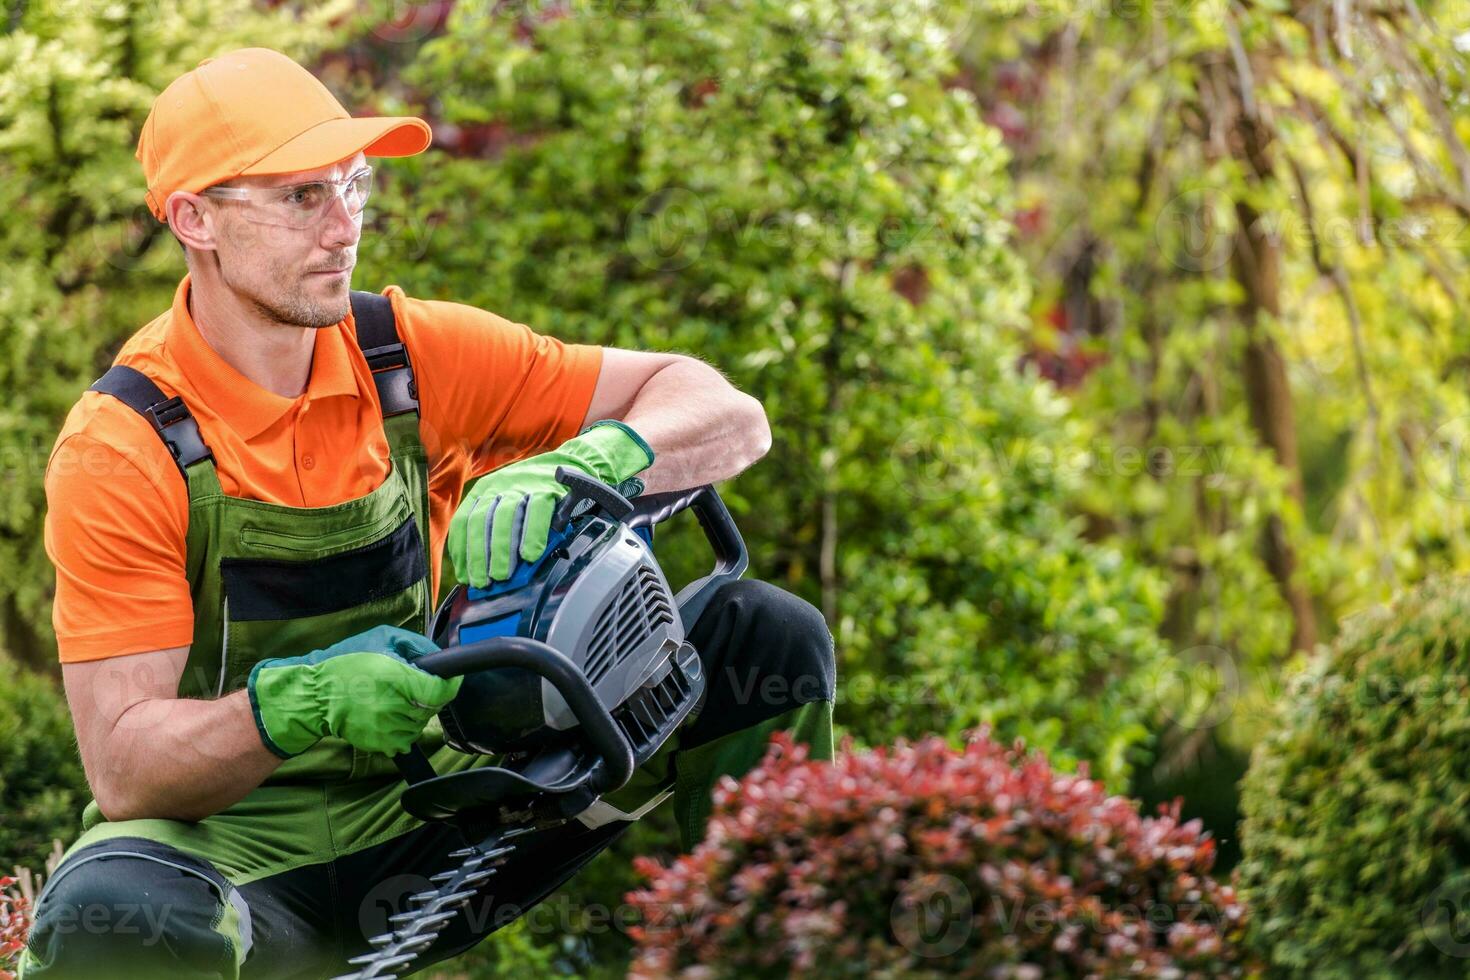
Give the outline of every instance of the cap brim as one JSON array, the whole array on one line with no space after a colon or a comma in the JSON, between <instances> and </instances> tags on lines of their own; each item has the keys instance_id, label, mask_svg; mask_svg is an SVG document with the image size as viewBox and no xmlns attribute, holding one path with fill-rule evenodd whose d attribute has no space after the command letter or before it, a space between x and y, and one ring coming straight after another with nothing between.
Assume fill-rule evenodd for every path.
<instances>
[{"instance_id":1,"label":"cap brim","mask_svg":"<svg viewBox=\"0 0 1470 980\"><path fill-rule=\"evenodd\" d=\"M370 157L398 157L418 154L429 146L432 136L428 123L416 117L369 117L332 119L315 126L295 137L243 171L242 176L271 175L314 170L334 164L361 152Z\"/></svg>"}]
</instances>

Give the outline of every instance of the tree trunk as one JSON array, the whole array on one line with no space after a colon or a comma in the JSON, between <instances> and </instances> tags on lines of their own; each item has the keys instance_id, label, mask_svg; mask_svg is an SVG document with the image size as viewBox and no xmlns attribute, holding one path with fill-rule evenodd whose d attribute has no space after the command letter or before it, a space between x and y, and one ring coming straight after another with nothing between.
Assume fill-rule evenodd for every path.
<instances>
[{"instance_id":1,"label":"tree trunk","mask_svg":"<svg viewBox=\"0 0 1470 980\"><path fill-rule=\"evenodd\" d=\"M1238 313L1246 335L1242 372L1251 421L1262 443L1270 448L1287 477L1289 493L1300 508L1303 497L1293 400L1282 353L1263 322L1266 318L1277 319L1280 314L1280 284L1281 246L1248 198L1237 198L1234 206L1237 222L1232 253L1232 271L1244 294ZM1280 513L1269 516L1262 542L1264 560L1293 616L1292 650L1310 650L1318 640L1315 612L1310 595L1296 578L1297 558ZM1248 114L1239 98L1229 107L1232 121L1231 152L1242 161L1248 182L1256 188L1274 180L1270 144L1271 134L1262 121Z\"/></svg>"}]
</instances>

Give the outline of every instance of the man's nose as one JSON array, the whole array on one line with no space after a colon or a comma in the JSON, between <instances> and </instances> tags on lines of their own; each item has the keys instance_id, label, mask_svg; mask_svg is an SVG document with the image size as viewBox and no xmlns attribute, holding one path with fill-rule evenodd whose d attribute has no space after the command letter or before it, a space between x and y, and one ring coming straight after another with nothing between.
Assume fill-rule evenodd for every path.
<instances>
[{"instance_id":1,"label":"man's nose","mask_svg":"<svg viewBox=\"0 0 1470 980\"><path fill-rule=\"evenodd\" d=\"M355 216L350 214L343 198L339 195L334 198L322 223L322 246L329 247L356 244L360 238L362 211Z\"/></svg>"}]
</instances>

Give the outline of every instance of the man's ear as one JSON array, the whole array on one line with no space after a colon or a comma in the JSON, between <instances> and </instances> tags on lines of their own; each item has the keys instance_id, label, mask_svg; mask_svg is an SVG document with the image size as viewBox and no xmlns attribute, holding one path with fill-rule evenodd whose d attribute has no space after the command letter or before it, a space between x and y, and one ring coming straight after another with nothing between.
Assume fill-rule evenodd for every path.
<instances>
[{"instance_id":1,"label":"man's ear","mask_svg":"<svg viewBox=\"0 0 1470 980\"><path fill-rule=\"evenodd\" d=\"M199 251L215 250L217 246L216 218L210 214L202 196L191 192L175 191L169 195L165 203L165 213L172 231L182 244Z\"/></svg>"}]
</instances>

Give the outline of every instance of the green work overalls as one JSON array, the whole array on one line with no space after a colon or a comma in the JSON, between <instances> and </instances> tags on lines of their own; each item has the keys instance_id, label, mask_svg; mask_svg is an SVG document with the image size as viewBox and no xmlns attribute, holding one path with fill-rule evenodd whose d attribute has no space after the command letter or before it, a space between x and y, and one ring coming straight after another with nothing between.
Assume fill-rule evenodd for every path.
<instances>
[{"instance_id":1,"label":"green work overalls","mask_svg":"<svg viewBox=\"0 0 1470 980\"><path fill-rule=\"evenodd\" d=\"M213 699L241 688L260 659L297 656L385 623L424 633L432 611L427 458L419 436L416 392L406 350L398 340L387 297L354 292L353 305L358 335L378 390L390 454L390 474L377 488L360 498L327 507L303 508L226 496L196 424L179 398L166 398L146 377L117 365L93 386L142 408L176 458L188 486L187 570L195 618L194 633L178 696ZM84 809L83 830L47 884L47 891L88 862L120 856L159 862L207 881L219 905L211 926L232 948L235 962L197 975L236 976L251 949L250 906L240 895L253 882L328 862L407 836L425 824L402 811L398 799L405 785L391 758L361 752L330 736L282 765L239 802L194 824L166 819L105 820L94 800ZM711 786L722 774L743 772L757 759L771 731L789 727L822 758L831 753L831 704L819 701L685 753L672 765L678 733L624 790L607 798L626 813L672 788L686 847L702 832ZM440 774L495 761L447 748L436 718L418 741ZM44 952L28 949L21 976L51 977ZM174 852L200 859L199 867L171 856ZM43 891L37 924L47 912Z\"/></svg>"}]
</instances>

